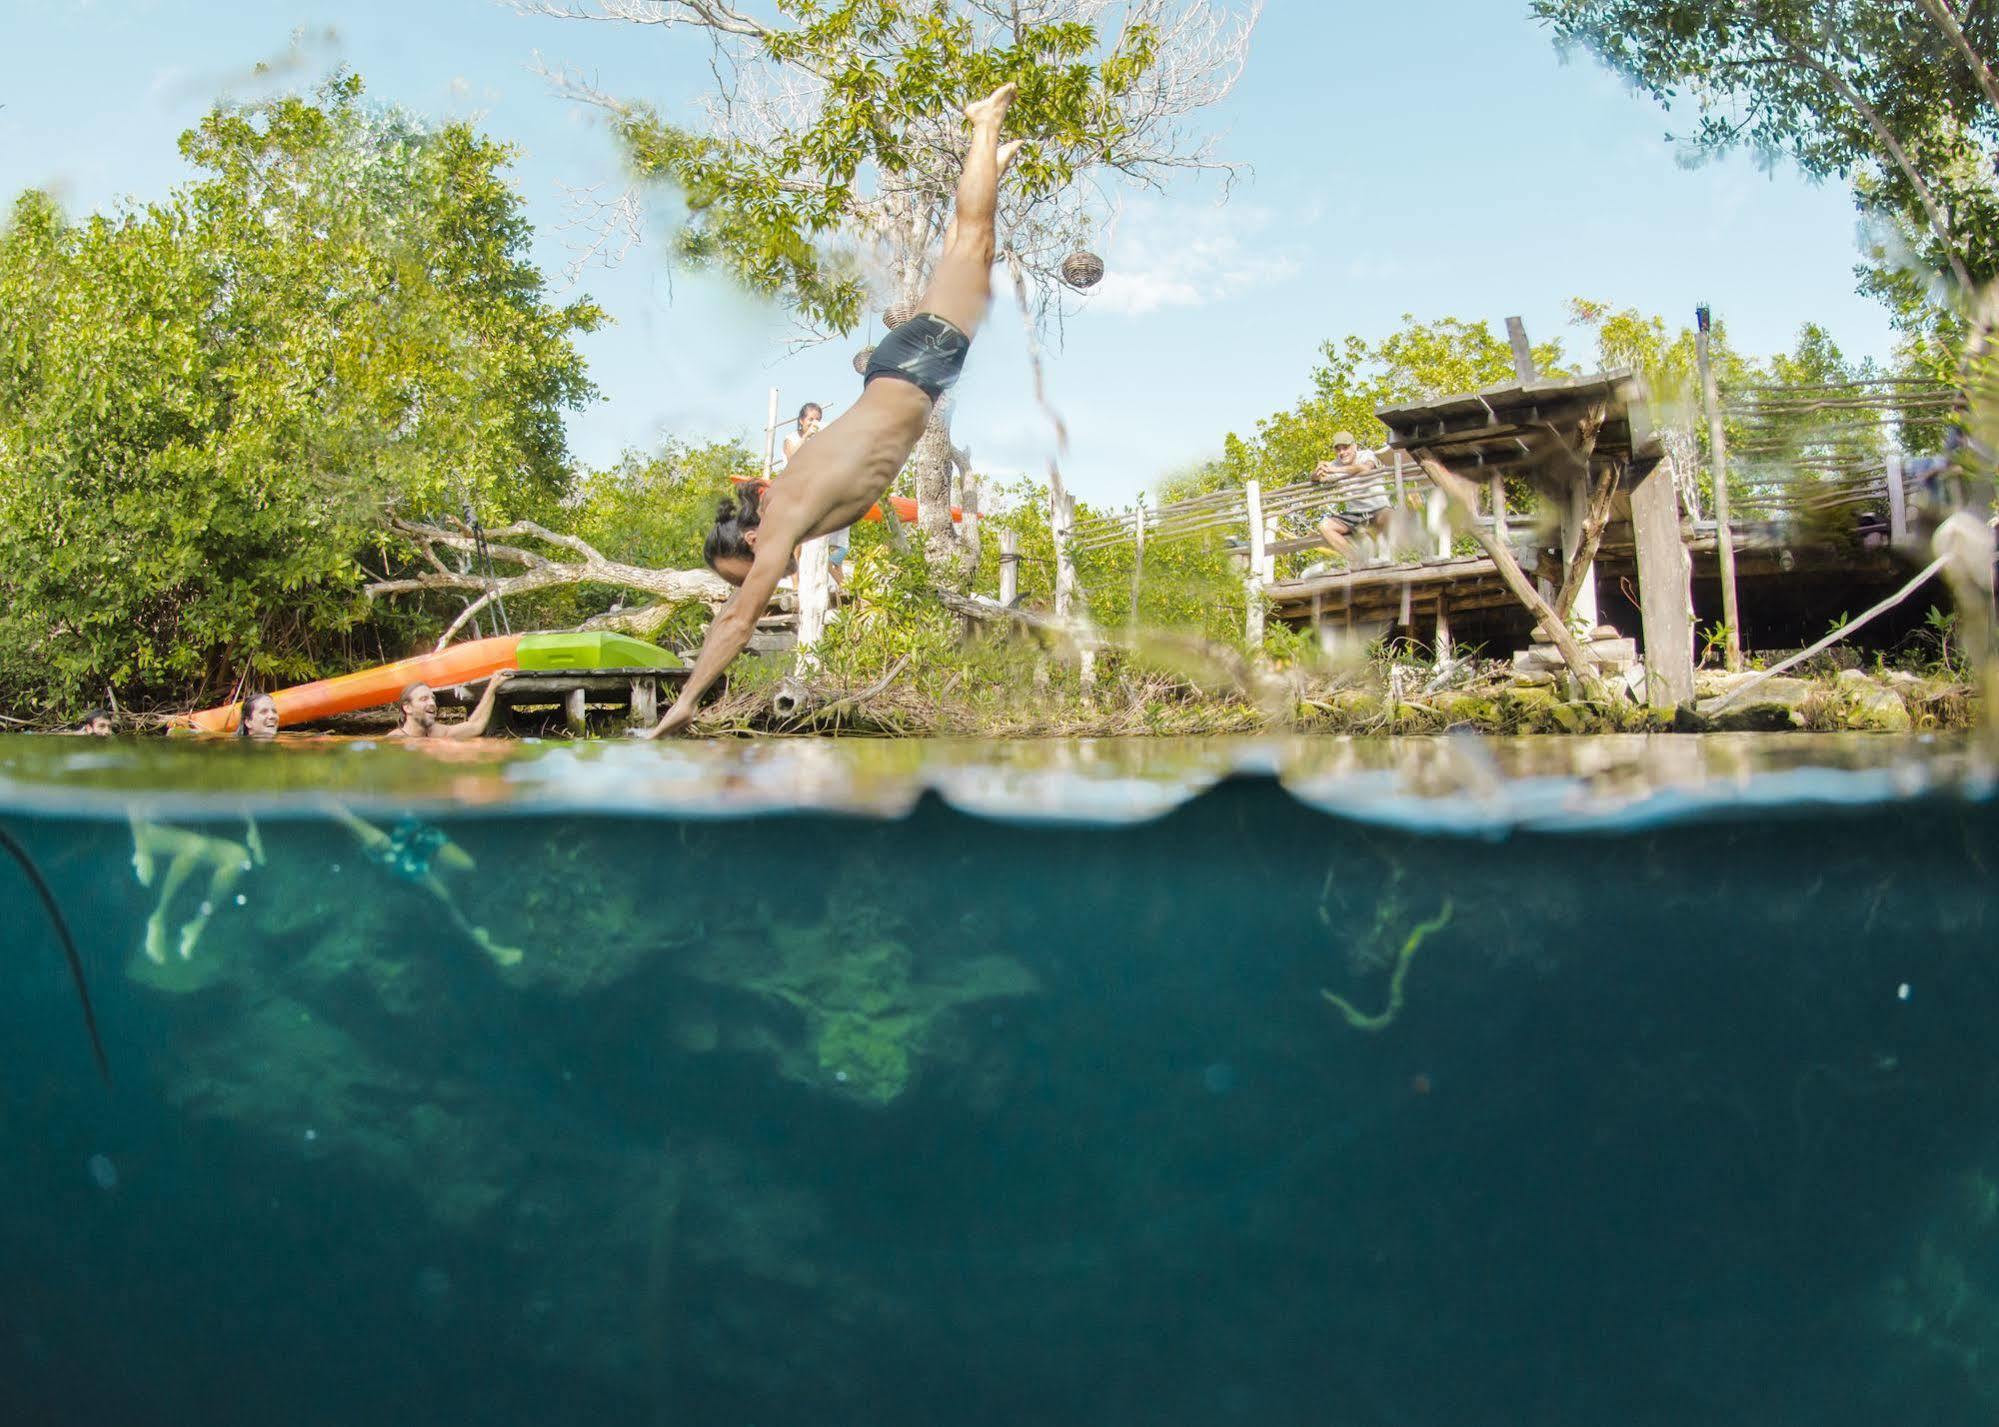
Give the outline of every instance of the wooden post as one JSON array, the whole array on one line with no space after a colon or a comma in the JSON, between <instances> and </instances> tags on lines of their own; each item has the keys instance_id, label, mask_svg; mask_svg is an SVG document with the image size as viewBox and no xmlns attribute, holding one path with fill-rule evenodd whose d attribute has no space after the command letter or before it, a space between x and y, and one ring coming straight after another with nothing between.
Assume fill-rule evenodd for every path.
<instances>
[{"instance_id":1,"label":"wooden post","mask_svg":"<svg viewBox=\"0 0 1999 1427\"><path fill-rule=\"evenodd\" d=\"M1253 650L1261 647L1265 629L1265 613L1264 583L1266 564L1266 547L1260 481L1250 480L1244 484L1249 534L1249 570L1245 580L1246 604L1246 640Z\"/></svg>"},{"instance_id":2,"label":"wooden post","mask_svg":"<svg viewBox=\"0 0 1999 1427\"><path fill-rule=\"evenodd\" d=\"M1564 565L1571 573L1565 584L1574 587L1566 611L1591 628L1600 622L1593 558L1586 558L1578 573L1576 567L1579 552L1583 551L1591 521L1591 498L1590 483L1586 473L1572 477L1569 488L1569 499L1561 525L1562 544ZM1562 602L1558 596L1556 609L1561 610Z\"/></svg>"},{"instance_id":3,"label":"wooden post","mask_svg":"<svg viewBox=\"0 0 1999 1427\"><path fill-rule=\"evenodd\" d=\"M770 479L774 470L776 447L776 437L779 389L773 386L769 391L765 449L763 467L763 475L766 482Z\"/></svg>"},{"instance_id":4,"label":"wooden post","mask_svg":"<svg viewBox=\"0 0 1999 1427\"><path fill-rule=\"evenodd\" d=\"M1522 319L1516 316L1506 318L1506 324L1518 381L1523 384L1534 381L1537 375L1536 365Z\"/></svg>"},{"instance_id":5,"label":"wooden post","mask_svg":"<svg viewBox=\"0 0 1999 1427\"><path fill-rule=\"evenodd\" d=\"M1502 543L1509 543L1507 502L1503 476L1495 472L1489 479L1489 498L1494 536Z\"/></svg>"},{"instance_id":6,"label":"wooden post","mask_svg":"<svg viewBox=\"0 0 1999 1427\"><path fill-rule=\"evenodd\" d=\"M586 714L587 700L586 691L579 686L568 691L564 699L565 721L570 733L577 737L585 737L588 731Z\"/></svg>"},{"instance_id":7,"label":"wooden post","mask_svg":"<svg viewBox=\"0 0 1999 1427\"><path fill-rule=\"evenodd\" d=\"M1069 548L1074 506L1064 491L1052 490L1050 501L1050 523L1055 552L1056 572L1054 599L1054 614L1059 621L1071 618L1075 601L1076 581L1072 552Z\"/></svg>"},{"instance_id":8,"label":"wooden post","mask_svg":"<svg viewBox=\"0 0 1999 1427\"><path fill-rule=\"evenodd\" d=\"M1011 529L1003 529L999 535L1000 550L999 573L999 600L1002 606L1011 608L1018 597L1018 570L1019 564L1018 533Z\"/></svg>"},{"instance_id":9,"label":"wooden post","mask_svg":"<svg viewBox=\"0 0 1999 1427\"><path fill-rule=\"evenodd\" d=\"M1667 711L1694 699L1694 633L1691 591L1691 562L1682 533L1675 487L1663 466L1642 480L1630 493L1641 612L1648 705L1655 710Z\"/></svg>"},{"instance_id":10,"label":"wooden post","mask_svg":"<svg viewBox=\"0 0 1999 1427\"><path fill-rule=\"evenodd\" d=\"M1890 447L1885 454L1885 475L1889 507L1891 542L1899 548L1907 539L1907 504L1903 455L1899 448Z\"/></svg>"},{"instance_id":11,"label":"wooden post","mask_svg":"<svg viewBox=\"0 0 1999 1427\"><path fill-rule=\"evenodd\" d=\"M631 680L629 718L638 727L648 727L657 721L657 678L649 675L639 675Z\"/></svg>"},{"instance_id":12,"label":"wooden post","mask_svg":"<svg viewBox=\"0 0 1999 1427\"><path fill-rule=\"evenodd\" d=\"M1413 453L1435 486L1458 508L1508 588L1548 631L1570 670L1587 691L1597 692L1601 684L1589 659L1548 602L1538 592L1522 570L1507 544L1480 527L1474 518L1478 490L1470 480L1453 472L1427 449Z\"/></svg>"},{"instance_id":13,"label":"wooden post","mask_svg":"<svg viewBox=\"0 0 1999 1427\"><path fill-rule=\"evenodd\" d=\"M803 670L816 669L818 661L814 650L823 637L831 604L830 541L824 536L805 540L797 550L798 609L797 614L797 665Z\"/></svg>"},{"instance_id":14,"label":"wooden post","mask_svg":"<svg viewBox=\"0 0 1999 1427\"><path fill-rule=\"evenodd\" d=\"M1448 619L1447 594L1440 588L1437 599L1433 648L1434 662L1440 665L1447 663L1453 658L1453 639Z\"/></svg>"},{"instance_id":15,"label":"wooden post","mask_svg":"<svg viewBox=\"0 0 1999 1427\"><path fill-rule=\"evenodd\" d=\"M1726 438L1711 359L1710 309L1704 305L1697 308L1696 356L1709 429L1711 464L1724 623L1726 627L1725 661L1729 672L1740 671L1742 664L1741 634L1727 477Z\"/></svg>"},{"instance_id":16,"label":"wooden post","mask_svg":"<svg viewBox=\"0 0 1999 1427\"><path fill-rule=\"evenodd\" d=\"M1146 510L1141 499L1137 512L1134 563L1132 578L1130 609L1130 623L1135 626L1138 620L1140 596L1143 576L1146 536Z\"/></svg>"}]
</instances>

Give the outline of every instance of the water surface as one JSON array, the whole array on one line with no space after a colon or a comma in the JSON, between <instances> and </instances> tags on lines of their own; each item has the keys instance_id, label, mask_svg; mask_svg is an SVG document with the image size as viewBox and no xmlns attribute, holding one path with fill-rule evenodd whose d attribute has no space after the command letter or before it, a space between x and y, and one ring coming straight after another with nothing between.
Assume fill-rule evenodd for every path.
<instances>
[{"instance_id":1,"label":"water surface","mask_svg":"<svg viewBox=\"0 0 1999 1427\"><path fill-rule=\"evenodd\" d=\"M0 1030L0 1422L976 1423L1982 1423L1999 1407L1999 980L1990 897L1999 823L1988 778L1950 741L1642 738L973 745L845 742L409 747L315 740L280 748L0 738L0 819L45 871L83 946L114 1081L97 1081L61 957L23 880L0 869L9 936Z\"/></svg>"}]
</instances>

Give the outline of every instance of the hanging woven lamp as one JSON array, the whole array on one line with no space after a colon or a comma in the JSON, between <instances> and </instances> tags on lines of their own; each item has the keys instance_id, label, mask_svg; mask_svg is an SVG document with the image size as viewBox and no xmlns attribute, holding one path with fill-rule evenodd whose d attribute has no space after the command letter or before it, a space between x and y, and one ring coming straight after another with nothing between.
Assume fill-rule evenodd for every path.
<instances>
[{"instance_id":1,"label":"hanging woven lamp","mask_svg":"<svg viewBox=\"0 0 1999 1427\"><path fill-rule=\"evenodd\" d=\"M1079 248L1063 260L1060 266L1060 273L1064 282L1075 290L1083 291L1094 287L1105 275L1104 261L1096 254Z\"/></svg>"},{"instance_id":2,"label":"hanging woven lamp","mask_svg":"<svg viewBox=\"0 0 1999 1427\"><path fill-rule=\"evenodd\" d=\"M881 318L885 328L892 330L904 324L915 315L913 307L898 303L890 306L883 311Z\"/></svg>"},{"instance_id":3,"label":"hanging woven lamp","mask_svg":"<svg viewBox=\"0 0 1999 1427\"><path fill-rule=\"evenodd\" d=\"M853 359L853 367L856 372L864 375L875 350L874 346L870 345L857 352Z\"/></svg>"}]
</instances>

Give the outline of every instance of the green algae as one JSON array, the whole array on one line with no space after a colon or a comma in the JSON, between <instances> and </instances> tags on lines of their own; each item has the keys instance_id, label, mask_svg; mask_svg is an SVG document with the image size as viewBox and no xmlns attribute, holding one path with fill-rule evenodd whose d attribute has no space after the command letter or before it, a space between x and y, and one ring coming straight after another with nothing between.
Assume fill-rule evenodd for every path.
<instances>
[{"instance_id":1,"label":"green algae","mask_svg":"<svg viewBox=\"0 0 1999 1427\"><path fill-rule=\"evenodd\" d=\"M685 973L712 985L731 988L788 1008L795 1016L789 1025L766 1025L763 1037L736 1037L736 1046L753 1045L768 1052L785 1078L876 1107L891 1104L909 1090L925 1057L959 1054L950 1026L955 1012L968 1005L1035 994L1039 982L1023 964L1001 955L967 956L951 952L919 960L908 941L887 931L908 932L892 915L871 907L816 923L799 923L766 916L717 936L682 962Z\"/></svg>"}]
</instances>

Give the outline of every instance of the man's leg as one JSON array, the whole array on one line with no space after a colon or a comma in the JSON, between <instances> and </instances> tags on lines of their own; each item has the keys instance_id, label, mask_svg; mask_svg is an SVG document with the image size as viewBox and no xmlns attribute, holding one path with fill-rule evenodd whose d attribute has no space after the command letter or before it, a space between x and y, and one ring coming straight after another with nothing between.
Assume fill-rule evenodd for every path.
<instances>
[{"instance_id":1,"label":"man's leg","mask_svg":"<svg viewBox=\"0 0 1999 1427\"><path fill-rule=\"evenodd\" d=\"M1022 144L1019 140L1001 146L999 131L1016 90L1010 83L964 111L972 126L968 155L957 189L954 217L929 284L916 309L945 318L970 338L984 319L991 297L990 271L994 262L998 180Z\"/></svg>"}]
</instances>

